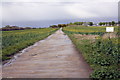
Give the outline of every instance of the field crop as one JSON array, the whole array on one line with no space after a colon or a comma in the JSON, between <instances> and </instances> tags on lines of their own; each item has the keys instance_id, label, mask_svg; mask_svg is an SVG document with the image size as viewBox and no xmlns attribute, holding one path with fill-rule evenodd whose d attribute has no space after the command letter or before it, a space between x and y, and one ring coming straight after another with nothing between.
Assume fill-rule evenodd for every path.
<instances>
[{"instance_id":1,"label":"field crop","mask_svg":"<svg viewBox=\"0 0 120 80\"><path fill-rule=\"evenodd\" d=\"M84 32L82 33L86 32L90 33L95 32L106 32L106 26L99 26L101 27L97 26L99 27L94 26L90 26L86 27L84 26L70 27L69 26L63 29L66 31L77 32ZM116 26L114 26L116 32L118 32L118 27Z\"/></svg>"},{"instance_id":2,"label":"field crop","mask_svg":"<svg viewBox=\"0 0 120 80\"><path fill-rule=\"evenodd\" d=\"M63 30L70 38L75 45L79 52L83 55L85 59L91 67L94 70L90 76L91 78L95 78L95 79L97 78L99 80L104 80L109 79L116 80L120 77L119 73L120 74L119 68L120 58L119 50L120 44L118 40L118 37L112 38L105 38L104 40L103 35L106 34L105 29L105 27L65 27L67 28L63 28ZM115 27L115 30L114 34L115 34L119 33L117 32L118 27ZM95 35L95 38L92 37ZM107 33L110 34L112 33ZM88 38L85 37L90 37ZM96 36L97 34L97 38ZM84 36L81 36L82 35Z\"/></svg>"},{"instance_id":3,"label":"field crop","mask_svg":"<svg viewBox=\"0 0 120 80\"><path fill-rule=\"evenodd\" d=\"M8 31L2 31L2 59L3 61L12 58L9 56L13 55L19 51L27 47L28 46L29 46L40 40L45 38L57 30L58 29L48 28L42 28L40 29L36 29L22 30Z\"/></svg>"}]
</instances>

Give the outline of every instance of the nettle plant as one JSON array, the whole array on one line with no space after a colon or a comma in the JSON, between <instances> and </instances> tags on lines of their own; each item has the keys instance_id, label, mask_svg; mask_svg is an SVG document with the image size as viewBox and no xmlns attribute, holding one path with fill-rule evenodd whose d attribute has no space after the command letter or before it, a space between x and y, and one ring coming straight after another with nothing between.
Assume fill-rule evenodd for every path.
<instances>
[{"instance_id":1,"label":"nettle plant","mask_svg":"<svg viewBox=\"0 0 120 80\"><path fill-rule=\"evenodd\" d=\"M92 78L98 78L102 80L105 79L114 79L116 80L119 76L120 78L120 71L118 70L118 66L120 61L119 59L120 57L118 49L119 44L118 46L118 44L114 44L112 41L112 40L109 39L105 40L100 39L96 41L97 42L93 44L92 47L93 51L92 53L93 57L92 60L94 65L98 66L99 65L100 67L94 70L92 74L91 75Z\"/></svg>"},{"instance_id":2,"label":"nettle plant","mask_svg":"<svg viewBox=\"0 0 120 80\"><path fill-rule=\"evenodd\" d=\"M105 67L104 68L98 69L93 72L90 76L92 78L96 80L96 79L99 80L106 80L110 79L114 80L118 80L118 79L120 76L120 72L114 69L110 69Z\"/></svg>"},{"instance_id":3,"label":"nettle plant","mask_svg":"<svg viewBox=\"0 0 120 80\"><path fill-rule=\"evenodd\" d=\"M115 58L116 62L119 62L119 56L120 58L119 51L119 47L118 49L119 44L114 44L110 39L106 40L103 40L99 39L99 41L98 39L94 45L93 43L93 54L100 57L101 56L106 57L106 60L109 61L109 57L111 59L113 58L112 62ZM112 58L111 57L112 55Z\"/></svg>"}]
</instances>

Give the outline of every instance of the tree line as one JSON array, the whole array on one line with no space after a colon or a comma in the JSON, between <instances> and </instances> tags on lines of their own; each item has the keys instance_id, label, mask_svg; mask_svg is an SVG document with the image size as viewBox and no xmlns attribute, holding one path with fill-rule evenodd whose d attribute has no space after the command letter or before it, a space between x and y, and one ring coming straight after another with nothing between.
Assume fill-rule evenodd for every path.
<instances>
[{"instance_id":1,"label":"tree line","mask_svg":"<svg viewBox=\"0 0 120 80\"><path fill-rule=\"evenodd\" d=\"M120 25L120 23L114 22L116 21L113 21L109 22L100 22L97 24L92 23L94 22L76 22L72 23L71 21L70 25L81 25L86 26L84 25L89 26L94 26L92 25L101 26L117 26L119 23Z\"/></svg>"},{"instance_id":2,"label":"tree line","mask_svg":"<svg viewBox=\"0 0 120 80\"><path fill-rule=\"evenodd\" d=\"M76 22L72 23L71 21L70 25L86 25L93 26L94 23L92 22Z\"/></svg>"},{"instance_id":3,"label":"tree line","mask_svg":"<svg viewBox=\"0 0 120 80\"><path fill-rule=\"evenodd\" d=\"M27 27L23 27L13 26L7 25L4 27L0 28L0 31L8 31L17 30L21 30L30 29L34 29L36 28Z\"/></svg>"},{"instance_id":4,"label":"tree line","mask_svg":"<svg viewBox=\"0 0 120 80\"><path fill-rule=\"evenodd\" d=\"M57 25L52 25L49 27L54 28L59 28L68 26L68 24L59 24Z\"/></svg>"},{"instance_id":5,"label":"tree line","mask_svg":"<svg viewBox=\"0 0 120 80\"><path fill-rule=\"evenodd\" d=\"M118 23L114 21L110 21L112 22L100 22L97 24L96 24L93 22L73 22L72 24L72 22L68 24L64 24L52 25L49 27L53 28L57 28L66 27L70 25L76 25L89 26L94 26L92 25L97 26L116 26L120 24L120 22Z\"/></svg>"},{"instance_id":6,"label":"tree line","mask_svg":"<svg viewBox=\"0 0 120 80\"><path fill-rule=\"evenodd\" d=\"M111 22L100 22L99 25L102 26L116 26L114 25L119 24L114 21Z\"/></svg>"},{"instance_id":7,"label":"tree line","mask_svg":"<svg viewBox=\"0 0 120 80\"><path fill-rule=\"evenodd\" d=\"M52 28L57 28L66 27L70 25L76 25L89 26L120 26L120 22L116 23L118 22L112 21L110 22L100 22L97 24L92 23L94 22L73 22L72 24L72 22L68 24L64 24L52 25L48 27ZM0 28L0 31L5 31L18 30L32 29L37 29L35 28L27 27L23 27L13 26L7 25L7 26Z\"/></svg>"}]
</instances>

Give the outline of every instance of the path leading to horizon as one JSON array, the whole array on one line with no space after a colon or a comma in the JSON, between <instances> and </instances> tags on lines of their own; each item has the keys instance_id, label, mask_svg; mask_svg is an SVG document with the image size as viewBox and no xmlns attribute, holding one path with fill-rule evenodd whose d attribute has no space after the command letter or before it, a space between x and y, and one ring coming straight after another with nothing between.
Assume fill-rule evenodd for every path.
<instances>
[{"instance_id":1,"label":"path leading to horizon","mask_svg":"<svg viewBox=\"0 0 120 80\"><path fill-rule=\"evenodd\" d=\"M63 33L61 29L60 29L50 36L44 40L38 42L35 46L30 49L29 49L21 55L13 62L9 65L3 66L3 78L88 78L91 72L91 70L89 66L84 60L81 54L76 50L74 45L73 45L71 41L68 37L68 36Z\"/></svg>"}]
</instances>

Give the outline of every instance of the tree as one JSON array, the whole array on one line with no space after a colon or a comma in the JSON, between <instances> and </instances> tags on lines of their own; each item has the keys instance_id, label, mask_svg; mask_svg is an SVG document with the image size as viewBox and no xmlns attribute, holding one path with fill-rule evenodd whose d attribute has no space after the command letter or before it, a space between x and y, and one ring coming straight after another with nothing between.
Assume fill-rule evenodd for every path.
<instances>
[{"instance_id":1,"label":"tree","mask_svg":"<svg viewBox=\"0 0 120 80\"><path fill-rule=\"evenodd\" d=\"M99 25L102 26L103 24L104 23L100 22Z\"/></svg>"},{"instance_id":2,"label":"tree","mask_svg":"<svg viewBox=\"0 0 120 80\"><path fill-rule=\"evenodd\" d=\"M30 27L25 27L25 29L33 29ZM35 29L35 28L34 27L34 29Z\"/></svg>"},{"instance_id":3,"label":"tree","mask_svg":"<svg viewBox=\"0 0 120 80\"><path fill-rule=\"evenodd\" d=\"M73 23L71 22L68 24L73 25Z\"/></svg>"},{"instance_id":4,"label":"tree","mask_svg":"<svg viewBox=\"0 0 120 80\"><path fill-rule=\"evenodd\" d=\"M93 26L93 22L91 22L87 23L91 26Z\"/></svg>"},{"instance_id":5,"label":"tree","mask_svg":"<svg viewBox=\"0 0 120 80\"><path fill-rule=\"evenodd\" d=\"M66 25L68 24L58 24L58 26L59 28L64 27L68 26Z\"/></svg>"},{"instance_id":6,"label":"tree","mask_svg":"<svg viewBox=\"0 0 120 80\"><path fill-rule=\"evenodd\" d=\"M83 25L83 22L80 22L80 25Z\"/></svg>"},{"instance_id":7,"label":"tree","mask_svg":"<svg viewBox=\"0 0 120 80\"><path fill-rule=\"evenodd\" d=\"M12 27L9 25L4 26L7 28L8 28Z\"/></svg>"},{"instance_id":8,"label":"tree","mask_svg":"<svg viewBox=\"0 0 120 80\"><path fill-rule=\"evenodd\" d=\"M106 27L108 24L108 22L105 22Z\"/></svg>"},{"instance_id":9,"label":"tree","mask_svg":"<svg viewBox=\"0 0 120 80\"><path fill-rule=\"evenodd\" d=\"M110 27L112 24L112 22L109 22Z\"/></svg>"},{"instance_id":10,"label":"tree","mask_svg":"<svg viewBox=\"0 0 120 80\"><path fill-rule=\"evenodd\" d=\"M112 20L111 25L114 26L115 24L114 20L113 22Z\"/></svg>"},{"instance_id":11,"label":"tree","mask_svg":"<svg viewBox=\"0 0 120 80\"><path fill-rule=\"evenodd\" d=\"M106 23L104 22L101 24L105 26Z\"/></svg>"},{"instance_id":12,"label":"tree","mask_svg":"<svg viewBox=\"0 0 120 80\"><path fill-rule=\"evenodd\" d=\"M120 26L120 21L118 21L118 25Z\"/></svg>"},{"instance_id":13,"label":"tree","mask_svg":"<svg viewBox=\"0 0 120 80\"><path fill-rule=\"evenodd\" d=\"M83 25L83 22L74 22L75 25Z\"/></svg>"},{"instance_id":14,"label":"tree","mask_svg":"<svg viewBox=\"0 0 120 80\"><path fill-rule=\"evenodd\" d=\"M52 25L49 27L54 28L58 28L58 26L56 25Z\"/></svg>"}]
</instances>

